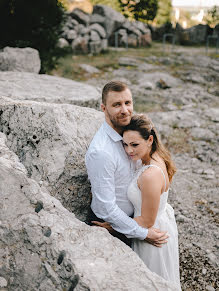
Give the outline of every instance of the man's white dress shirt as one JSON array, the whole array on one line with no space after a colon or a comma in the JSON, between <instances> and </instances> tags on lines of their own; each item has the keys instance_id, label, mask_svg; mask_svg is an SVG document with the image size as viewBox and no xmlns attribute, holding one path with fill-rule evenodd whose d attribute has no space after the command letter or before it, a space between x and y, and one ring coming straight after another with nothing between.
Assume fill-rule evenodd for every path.
<instances>
[{"instance_id":1,"label":"man's white dress shirt","mask_svg":"<svg viewBox=\"0 0 219 291\"><path fill-rule=\"evenodd\" d=\"M133 214L133 207L127 196L127 189L132 179L134 168L134 164L128 157L124 150L122 142L122 137L105 121L96 134L93 139L86 154L85 160L89 179L91 183L92 199L91 208L96 215L98 217L110 223L115 230L126 235L128 238L137 238L141 240L146 238L148 230L139 226L136 221L129 217Z\"/></svg>"}]
</instances>

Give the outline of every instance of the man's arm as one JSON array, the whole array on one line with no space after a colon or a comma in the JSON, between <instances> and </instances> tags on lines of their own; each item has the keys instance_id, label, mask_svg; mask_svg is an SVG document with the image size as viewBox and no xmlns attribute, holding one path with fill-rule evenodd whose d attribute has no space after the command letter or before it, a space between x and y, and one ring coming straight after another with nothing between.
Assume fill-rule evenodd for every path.
<instances>
[{"instance_id":1,"label":"man's arm","mask_svg":"<svg viewBox=\"0 0 219 291\"><path fill-rule=\"evenodd\" d=\"M107 153L103 151L99 151L97 152L93 152L86 155L86 165L92 189L92 202L91 206L93 210L97 217L101 218L105 221L109 222L114 229L119 232L124 234L130 238L137 238L143 241L147 236L148 230L138 225L138 223L131 218L119 208L117 204L116 205L115 187L114 175L116 170L116 166L112 157Z\"/></svg>"}]
</instances>

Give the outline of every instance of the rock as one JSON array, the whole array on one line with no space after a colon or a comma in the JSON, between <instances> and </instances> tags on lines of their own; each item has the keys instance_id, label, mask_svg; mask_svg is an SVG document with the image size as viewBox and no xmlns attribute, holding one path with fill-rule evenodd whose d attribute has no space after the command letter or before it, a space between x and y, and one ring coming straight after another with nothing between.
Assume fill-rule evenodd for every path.
<instances>
[{"instance_id":1,"label":"rock","mask_svg":"<svg viewBox=\"0 0 219 291\"><path fill-rule=\"evenodd\" d=\"M7 287L7 282L5 278L1 277L0 278L0 288Z\"/></svg>"},{"instance_id":2,"label":"rock","mask_svg":"<svg viewBox=\"0 0 219 291\"><path fill-rule=\"evenodd\" d=\"M127 39L129 48L130 47L137 47L139 44L139 38L136 34L132 33L130 34L128 34L128 38Z\"/></svg>"},{"instance_id":3,"label":"rock","mask_svg":"<svg viewBox=\"0 0 219 291\"><path fill-rule=\"evenodd\" d=\"M185 128L200 127L200 121L195 113L190 111L183 111L175 110L177 111L163 112L157 112L156 115L153 115L153 121L155 124L159 124L166 125L176 128Z\"/></svg>"},{"instance_id":4,"label":"rock","mask_svg":"<svg viewBox=\"0 0 219 291\"><path fill-rule=\"evenodd\" d=\"M214 179L215 177L215 171L212 169L204 169L203 174L204 175L206 179Z\"/></svg>"},{"instance_id":5,"label":"rock","mask_svg":"<svg viewBox=\"0 0 219 291\"><path fill-rule=\"evenodd\" d=\"M85 64L81 64L78 66L88 73L92 74L96 73L100 73L100 70L90 65Z\"/></svg>"},{"instance_id":6,"label":"rock","mask_svg":"<svg viewBox=\"0 0 219 291\"><path fill-rule=\"evenodd\" d=\"M121 66L132 66L136 67L140 65L141 64L140 60L134 58L128 57L120 57L118 61L118 64Z\"/></svg>"},{"instance_id":7,"label":"rock","mask_svg":"<svg viewBox=\"0 0 219 291\"><path fill-rule=\"evenodd\" d=\"M88 35L90 31L90 27L87 27L81 24L79 24L77 28L77 31L79 35L83 36Z\"/></svg>"},{"instance_id":8,"label":"rock","mask_svg":"<svg viewBox=\"0 0 219 291\"><path fill-rule=\"evenodd\" d=\"M65 48L69 46L69 44L67 40L63 38L59 38L58 42L57 47L61 48Z\"/></svg>"},{"instance_id":9,"label":"rock","mask_svg":"<svg viewBox=\"0 0 219 291\"><path fill-rule=\"evenodd\" d=\"M148 32L140 36L140 45L146 47L151 45L152 41L151 34L149 30L148 31Z\"/></svg>"},{"instance_id":10,"label":"rock","mask_svg":"<svg viewBox=\"0 0 219 291\"><path fill-rule=\"evenodd\" d=\"M90 20L90 24L97 24L95 23L102 25L100 26L104 26L105 19L106 18L98 14L93 13L91 16Z\"/></svg>"},{"instance_id":11,"label":"rock","mask_svg":"<svg viewBox=\"0 0 219 291\"><path fill-rule=\"evenodd\" d=\"M191 220L191 219L181 214L180 214L176 216L176 221L179 222L190 222Z\"/></svg>"},{"instance_id":12,"label":"rock","mask_svg":"<svg viewBox=\"0 0 219 291\"><path fill-rule=\"evenodd\" d=\"M93 8L93 14L98 14L104 17L104 27L106 31L107 35L107 38L112 35L112 33L122 26L121 25L125 22L125 17L120 13L111 8L111 7L103 5L95 5Z\"/></svg>"},{"instance_id":13,"label":"rock","mask_svg":"<svg viewBox=\"0 0 219 291\"><path fill-rule=\"evenodd\" d=\"M141 74L141 76L138 81L138 83L141 87L141 84L144 84L144 82L148 81L154 84L154 88L156 88L156 84L162 79L164 83L165 81L166 86L171 87L176 87L182 85L182 83L180 80L173 77L170 74L161 72L153 72L149 73L145 73Z\"/></svg>"},{"instance_id":14,"label":"rock","mask_svg":"<svg viewBox=\"0 0 219 291\"><path fill-rule=\"evenodd\" d=\"M6 147L6 140L4 135L0 132L0 178L1 210L0 214L1 226L0 247L1 275L1 288L7 286L7 290L38 290L42 291L63 290L126 290L130 289L143 290L152 290L152 289L173 291L178 289L148 269L136 254L127 246L117 239L113 237L103 228L91 227L76 219L74 215L65 209L58 200L50 196L48 192L41 189L35 181L27 177L25 168L18 160L17 156ZM38 203L42 206L38 212L37 208Z\"/></svg>"},{"instance_id":15,"label":"rock","mask_svg":"<svg viewBox=\"0 0 219 291\"><path fill-rule=\"evenodd\" d=\"M19 48L5 47L1 53L0 51L0 71L9 71L22 72L26 72L39 73L41 65L41 63L38 51L35 49L27 47L28 48Z\"/></svg>"},{"instance_id":16,"label":"rock","mask_svg":"<svg viewBox=\"0 0 219 291\"><path fill-rule=\"evenodd\" d=\"M140 36L142 34L138 28L133 24L135 23L127 20L122 24L122 27L121 28L126 30L128 34L131 34L132 33L136 35L136 36Z\"/></svg>"},{"instance_id":17,"label":"rock","mask_svg":"<svg viewBox=\"0 0 219 291\"><path fill-rule=\"evenodd\" d=\"M92 30L90 32L90 39L93 43L93 41L100 42L100 36L96 31Z\"/></svg>"},{"instance_id":18,"label":"rock","mask_svg":"<svg viewBox=\"0 0 219 291\"><path fill-rule=\"evenodd\" d=\"M65 24L64 22L64 27L69 27L67 28L74 29L76 25L77 27L78 25L79 24L77 20L73 19L70 14L67 14L67 18Z\"/></svg>"},{"instance_id":19,"label":"rock","mask_svg":"<svg viewBox=\"0 0 219 291\"><path fill-rule=\"evenodd\" d=\"M201 128L192 128L191 130L191 134L195 139L199 139L207 141L210 141L215 138L215 134L214 136L213 132L206 128L207 129Z\"/></svg>"},{"instance_id":20,"label":"rock","mask_svg":"<svg viewBox=\"0 0 219 291\"><path fill-rule=\"evenodd\" d=\"M139 30L140 30L142 34L148 33L150 31L143 22L139 21L133 21L133 26L134 26Z\"/></svg>"},{"instance_id":21,"label":"rock","mask_svg":"<svg viewBox=\"0 0 219 291\"><path fill-rule=\"evenodd\" d=\"M88 25L90 21L90 17L89 14L86 13L82 10L78 8L75 8L70 14L72 18L76 20L77 22L86 26Z\"/></svg>"},{"instance_id":22,"label":"rock","mask_svg":"<svg viewBox=\"0 0 219 291\"><path fill-rule=\"evenodd\" d=\"M219 122L219 108L209 108L205 110L205 114L211 121L215 122Z\"/></svg>"},{"instance_id":23,"label":"rock","mask_svg":"<svg viewBox=\"0 0 219 291\"><path fill-rule=\"evenodd\" d=\"M160 79L160 80L156 82L156 87L160 88L161 89L166 89L170 88L166 83L164 80Z\"/></svg>"},{"instance_id":24,"label":"rock","mask_svg":"<svg viewBox=\"0 0 219 291\"><path fill-rule=\"evenodd\" d=\"M77 32L74 30L69 30L66 35L66 38L70 41L71 41L77 38Z\"/></svg>"},{"instance_id":25,"label":"rock","mask_svg":"<svg viewBox=\"0 0 219 291\"><path fill-rule=\"evenodd\" d=\"M12 72L0 72L0 97L7 97L18 100L26 100L39 101L53 103L60 103L75 104L80 106L91 107L99 109L100 105L100 93L92 86L81 83L71 80L54 76L44 75L43 74L39 75L31 73L19 72L18 73Z\"/></svg>"},{"instance_id":26,"label":"rock","mask_svg":"<svg viewBox=\"0 0 219 291\"><path fill-rule=\"evenodd\" d=\"M73 39L72 45L72 48L73 52L77 52L85 54L87 54L89 51L88 43L88 39L86 37L82 37L81 36L77 37L74 41Z\"/></svg>"},{"instance_id":27,"label":"rock","mask_svg":"<svg viewBox=\"0 0 219 291\"><path fill-rule=\"evenodd\" d=\"M95 55L93 54L98 54L104 49L104 45L107 43L103 42L105 40L99 40L97 41L90 41L89 44L89 48L90 54Z\"/></svg>"},{"instance_id":28,"label":"rock","mask_svg":"<svg viewBox=\"0 0 219 291\"><path fill-rule=\"evenodd\" d=\"M84 161L84 157L89 144L95 133L103 121L103 113L93 109L66 104L58 104L41 103L30 101L19 101L2 98L0 101L0 131L4 132L8 137L8 145L19 157L21 161L28 170L28 175L38 181L43 181L43 186L47 188L51 193L62 202L65 207L74 212L76 216L82 220L86 220L87 213L90 201L90 186L87 180L87 176Z\"/></svg>"},{"instance_id":29,"label":"rock","mask_svg":"<svg viewBox=\"0 0 219 291\"><path fill-rule=\"evenodd\" d=\"M207 291L215 291L215 288L211 287L213 286L207 285L206 288Z\"/></svg>"},{"instance_id":30,"label":"rock","mask_svg":"<svg viewBox=\"0 0 219 291\"><path fill-rule=\"evenodd\" d=\"M93 23L95 24L90 25L90 30L93 30L97 32L102 39L105 39L106 37L106 32L104 28L100 25L97 23Z\"/></svg>"},{"instance_id":31,"label":"rock","mask_svg":"<svg viewBox=\"0 0 219 291\"><path fill-rule=\"evenodd\" d=\"M139 70L146 72L153 70L160 70L161 68L161 67L148 63L141 63L138 67Z\"/></svg>"}]
</instances>

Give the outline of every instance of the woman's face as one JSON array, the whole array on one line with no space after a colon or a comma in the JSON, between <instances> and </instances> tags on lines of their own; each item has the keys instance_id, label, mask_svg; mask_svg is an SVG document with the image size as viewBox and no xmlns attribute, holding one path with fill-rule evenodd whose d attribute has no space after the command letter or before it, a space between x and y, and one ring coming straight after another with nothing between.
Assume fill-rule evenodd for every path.
<instances>
[{"instance_id":1,"label":"woman's face","mask_svg":"<svg viewBox=\"0 0 219 291\"><path fill-rule=\"evenodd\" d=\"M153 137L151 134L148 139L149 140L146 140L143 138L142 137L138 131L128 130L130 131L125 131L123 135L123 142L124 148L126 152L133 161L139 160L140 158L143 162L144 160L146 161L150 158L150 154L151 148L153 141Z\"/></svg>"}]
</instances>

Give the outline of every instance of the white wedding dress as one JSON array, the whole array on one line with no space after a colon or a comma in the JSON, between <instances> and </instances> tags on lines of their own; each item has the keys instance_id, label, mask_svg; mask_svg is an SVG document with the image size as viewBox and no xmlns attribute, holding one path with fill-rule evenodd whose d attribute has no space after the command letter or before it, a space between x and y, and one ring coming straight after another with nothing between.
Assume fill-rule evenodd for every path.
<instances>
[{"instance_id":1,"label":"white wedding dress","mask_svg":"<svg viewBox=\"0 0 219 291\"><path fill-rule=\"evenodd\" d=\"M172 207L167 203L168 195L168 190L162 193L160 197L160 203L159 208L155 222L153 227L165 231L167 231L169 236L167 245L166 243L160 248L154 246L146 242L137 239L133 239L132 246L133 249L139 256L144 262L149 269L162 277L168 281L174 282L177 286L178 290L181 290L180 284L179 267L178 239L178 234L177 227L174 215L174 211ZM165 180L165 190L166 188L166 179L164 174L161 168L155 165L149 165L145 166L142 166L136 173L128 189L128 198L134 206L134 217L141 216L141 207L142 201L141 196L141 192L138 186L137 181L140 175L148 168L152 166L159 168L162 172Z\"/></svg>"}]
</instances>

